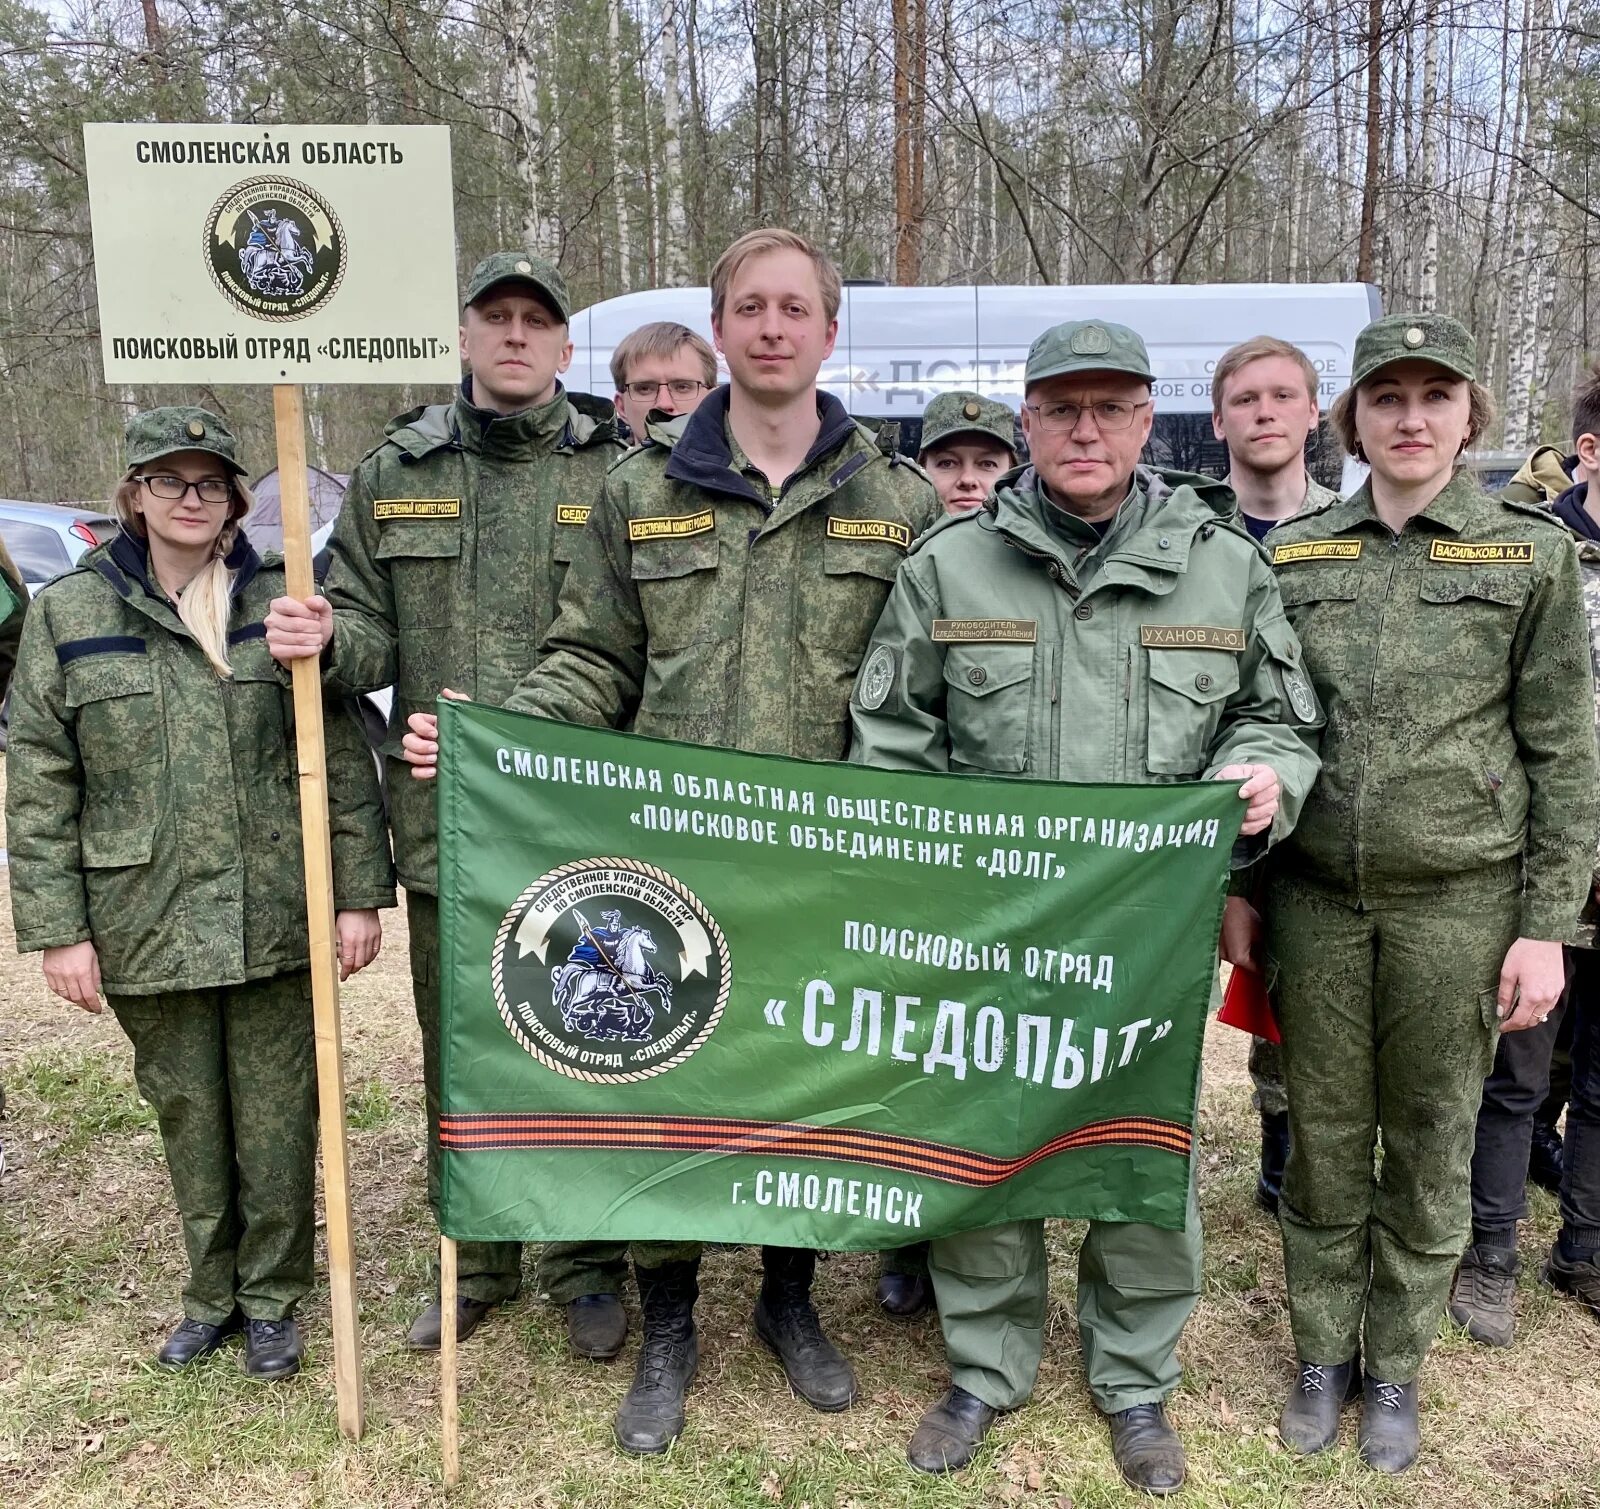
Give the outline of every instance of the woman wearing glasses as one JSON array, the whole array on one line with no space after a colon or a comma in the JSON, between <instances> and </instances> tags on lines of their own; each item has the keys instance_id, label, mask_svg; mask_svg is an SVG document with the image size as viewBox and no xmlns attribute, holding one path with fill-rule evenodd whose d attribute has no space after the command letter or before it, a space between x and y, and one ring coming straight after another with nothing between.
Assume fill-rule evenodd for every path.
<instances>
[{"instance_id":1,"label":"woman wearing glasses","mask_svg":"<svg viewBox=\"0 0 1600 1509\"><path fill-rule=\"evenodd\" d=\"M1270 862L1267 949L1276 965L1292 1143L1280 1203L1290 1315L1300 1368L1279 1428L1293 1450L1316 1453L1335 1443L1343 1404L1361 1394L1360 1455L1378 1471L1406 1470L1419 1453L1417 1381L1470 1233L1469 1172L1476 1119L1497 1036L1542 1022L1563 990L1563 948L1589 890L1595 843L1595 753L1589 649L1573 542L1564 527L1543 510L1487 497L1458 461L1493 413L1476 376L1474 339L1458 322L1440 315L1392 315L1368 325L1355 342L1351 387L1334 403L1330 422L1348 451L1371 466L1370 480L1349 498L1304 512L1266 538L1283 600L1327 716L1321 772L1294 832Z\"/></svg>"},{"instance_id":2,"label":"woman wearing glasses","mask_svg":"<svg viewBox=\"0 0 1600 1509\"><path fill-rule=\"evenodd\" d=\"M315 1123L313 1035L291 698L266 650L262 621L269 600L285 591L281 564L260 558L238 527L251 502L229 428L203 408L160 408L135 416L127 428L127 472L113 497L122 531L38 594L26 620L12 699L7 802L13 912L20 951L42 951L46 984L69 1003L98 1014L102 992L133 1044L136 1083L158 1117L190 1262L183 1320L158 1352L160 1363L177 1368L215 1351L234 1331L245 1331L244 1372L259 1379L296 1373L303 1349L292 1311L312 1283ZM354 721L330 708L327 734L341 976L370 964L381 943L377 910L395 902L374 766Z\"/></svg>"}]
</instances>

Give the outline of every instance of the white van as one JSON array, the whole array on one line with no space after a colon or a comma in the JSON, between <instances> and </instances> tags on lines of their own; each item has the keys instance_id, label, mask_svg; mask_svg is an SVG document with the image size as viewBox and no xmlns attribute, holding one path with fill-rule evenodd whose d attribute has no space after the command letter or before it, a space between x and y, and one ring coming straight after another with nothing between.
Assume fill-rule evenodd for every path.
<instances>
[{"instance_id":1,"label":"white van","mask_svg":"<svg viewBox=\"0 0 1600 1509\"><path fill-rule=\"evenodd\" d=\"M1355 336L1382 311L1378 291L1370 284L1272 284L898 287L849 282L844 289L835 353L822 370L820 382L862 420L899 423L901 448L915 454L926 403L941 390L974 389L1019 408L1026 351L1039 331L1062 320L1093 317L1129 325L1144 337L1155 367L1157 416L1149 452L1158 464L1220 475L1227 469L1226 449L1211 436L1210 377L1217 358L1233 344L1263 333L1289 340L1304 349L1319 372L1323 409L1348 384ZM645 322L674 319L710 337L708 288L650 290L606 300L574 315L570 326L576 353L565 382L575 390L611 395L610 358L620 339ZM1336 445L1326 438L1313 454L1313 468L1327 485L1355 485L1365 469L1345 466Z\"/></svg>"}]
</instances>

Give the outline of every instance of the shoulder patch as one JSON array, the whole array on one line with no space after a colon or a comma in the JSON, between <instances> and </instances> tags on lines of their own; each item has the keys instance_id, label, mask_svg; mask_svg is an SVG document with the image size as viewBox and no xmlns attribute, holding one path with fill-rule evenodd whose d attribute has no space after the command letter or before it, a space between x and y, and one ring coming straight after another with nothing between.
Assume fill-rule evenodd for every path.
<instances>
[{"instance_id":1,"label":"shoulder patch","mask_svg":"<svg viewBox=\"0 0 1600 1509\"><path fill-rule=\"evenodd\" d=\"M862 669L857 699L864 710L875 711L886 701L895 681L897 669L894 652L886 645L879 645L869 655Z\"/></svg>"}]
</instances>

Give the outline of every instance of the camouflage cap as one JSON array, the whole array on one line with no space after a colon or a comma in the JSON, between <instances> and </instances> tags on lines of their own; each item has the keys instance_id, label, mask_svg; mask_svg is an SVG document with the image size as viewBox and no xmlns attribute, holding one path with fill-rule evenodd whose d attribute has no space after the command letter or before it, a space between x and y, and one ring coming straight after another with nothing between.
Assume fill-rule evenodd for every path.
<instances>
[{"instance_id":1,"label":"camouflage cap","mask_svg":"<svg viewBox=\"0 0 1600 1509\"><path fill-rule=\"evenodd\" d=\"M521 282L530 285L544 302L548 303L565 323L570 315L567 289L561 274L551 263L529 253L507 251L493 254L483 260L474 268L463 293L462 308L473 304L498 285L509 282Z\"/></svg>"},{"instance_id":2,"label":"camouflage cap","mask_svg":"<svg viewBox=\"0 0 1600 1509\"><path fill-rule=\"evenodd\" d=\"M185 451L200 451L217 456L237 475L245 475L246 469L238 459L238 442L232 431L219 416L201 407L171 406L151 409L136 414L128 421L125 431L126 465L131 469L172 454Z\"/></svg>"},{"instance_id":3,"label":"camouflage cap","mask_svg":"<svg viewBox=\"0 0 1600 1509\"><path fill-rule=\"evenodd\" d=\"M1047 329L1032 343L1027 358L1024 383L1025 388L1042 379L1081 372L1107 372L1124 373L1153 383L1154 378L1147 350L1141 337L1127 326L1109 322L1088 320L1065 322Z\"/></svg>"},{"instance_id":4,"label":"camouflage cap","mask_svg":"<svg viewBox=\"0 0 1600 1509\"><path fill-rule=\"evenodd\" d=\"M1396 313L1371 322L1357 336L1353 356L1352 387L1362 384L1385 366L1404 360L1429 360L1465 379L1477 380L1475 340L1463 325L1448 316L1432 314Z\"/></svg>"},{"instance_id":5,"label":"camouflage cap","mask_svg":"<svg viewBox=\"0 0 1600 1509\"><path fill-rule=\"evenodd\" d=\"M1007 405L969 391L955 391L937 395L925 408L920 446L923 452L953 438L968 435L998 442L1016 456L1016 446L1014 436L1015 414Z\"/></svg>"}]
</instances>

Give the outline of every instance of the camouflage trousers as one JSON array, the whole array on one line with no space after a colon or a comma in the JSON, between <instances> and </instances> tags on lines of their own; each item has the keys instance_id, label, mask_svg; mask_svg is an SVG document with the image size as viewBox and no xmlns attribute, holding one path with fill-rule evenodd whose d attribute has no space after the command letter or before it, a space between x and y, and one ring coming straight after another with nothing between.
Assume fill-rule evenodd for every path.
<instances>
[{"instance_id":1,"label":"camouflage trousers","mask_svg":"<svg viewBox=\"0 0 1600 1509\"><path fill-rule=\"evenodd\" d=\"M574 1241L546 1243L541 1252L538 1267L538 1286L554 1303L564 1305L584 1295L622 1293L630 1259L637 1268L649 1270L674 1262L698 1262L704 1245L697 1241L660 1242Z\"/></svg>"},{"instance_id":2,"label":"camouflage trousers","mask_svg":"<svg viewBox=\"0 0 1600 1509\"><path fill-rule=\"evenodd\" d=\"M111 996L108 1002L133 1045L136 1083L157 1116L187 1249L189 1279L182 1296L187 1317L220 1325L238 1309L248 1318L273 1321L290 1315L312 1284L316 1131L315 1052L309 974L297 972L241 985L146 996Z\"/></svg>"},{"instance_id":3,"label":"camouflage trousers","mask_svg":"<svg viewBox=\"0 0 1600 1509\"><path fill-rule=\"evenodd\" d=\"M437 1222L441 1177L441 1153L439 1139L441 978L437 897L417 891L406 891L406 899L414 1005L421 1035L428 1136L427 1161L427 1194ZM521 1244L513 1242L461 1242L457 1244L458 1295L486 1303L498 1303L516 1295L521 1283ZM432 1262L436 1288L438 1280L437 1251Z\"/></svg>"},{"instance_id":4,"label":"camouflage trousers","mask_svg":"<svg viewBox=\"0 0 1600 1509\"><path fill-rule=\"evenodd\" d=\"M1367 1371L1386 1382L1405 1383L1415 1378L1436 1334L1455 1266L1470 1237L1469 1174L1478 1109L1497 1038L1496 994L1501 963L1518 930L1519 898L1514 881L1497 875L1443 888L1431 895L1356 907L1337 894L1287 879L1275 880L1268 899L1268 952L1276 964L1292 1142L1280 1207L1291 1324L1299 1357L1323 1365L1346 1363L1363 1346Z\"/></svg>"}]
</instances>

